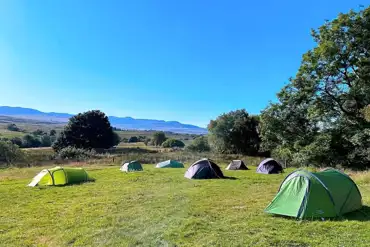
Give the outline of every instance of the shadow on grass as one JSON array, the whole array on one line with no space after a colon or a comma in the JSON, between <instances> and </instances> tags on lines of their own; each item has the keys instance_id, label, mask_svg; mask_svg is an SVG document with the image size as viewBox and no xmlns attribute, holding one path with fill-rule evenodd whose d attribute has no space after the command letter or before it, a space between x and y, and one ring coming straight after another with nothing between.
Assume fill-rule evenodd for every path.
<instances>
[{"instance_id":1,"label":"shadow on grass","mask_svg":"<svg viewBox=\"0 0 370 247\"><path fill-rule=\"evenodd\" d=\"M238 178L234 177L224 176L223 179L232 180L238 180Z\"/></svg>"},{"instance_id":2,"label":"shadow on grass","mask_svg":"<svg viewBox=\"0 0 370 247\"><path fill-rule=\"evenodd\" d=\"M358 210L344 215L336 220L341 221L346 221L344 220L353 221L360 221L364 222L366 221L370 221L370 207L365 205L360 209Z\"/></svg>"},{"instance_id":3,"label":"shadow on grass","mask_svg":"<svg viewBox=\"0 0 370 247\"><path fill-rule=\"evenodd\" d=\"M85 184L92 183L93 183L97 180L95 178L91 178L87 181L84 181L67 184L61 185L39 185L35 187L39 189L41 189L39 190L55 187L66 187Z\"/></svg>"},{"instance_id":4,"label":"shadow on grass","mask_svg":"<svg viewBox=\"0 0 370 247\"><path fill-rule=\"evenodd\" d=\"M365 222L370 221L370 207L364 205L362 208L356 211L348 213L342 216L334 218L322 218L318 217L312 218L304 218L303 220L293 217L286 216L282 215L271 215L272 217L288 219L292 220L303 221L352 221L356 221Z\"/></svg>"}]
</instances>

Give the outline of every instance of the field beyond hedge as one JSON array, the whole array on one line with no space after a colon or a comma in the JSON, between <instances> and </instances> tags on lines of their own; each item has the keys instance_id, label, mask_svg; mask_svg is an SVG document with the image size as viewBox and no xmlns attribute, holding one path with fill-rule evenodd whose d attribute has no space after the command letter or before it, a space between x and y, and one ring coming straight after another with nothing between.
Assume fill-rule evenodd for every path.
<instances>
[{"instance_id":1,"label":"field beyond hedge","mask_svg":"<svg viewBox=\"0 0 370 247\"><path fill-rule=\"evenodd\" d=\"M119 166L90 166L86 168L90 174L97 181L79 185L56 187L30 188L25 186L43 168L0 169L0 246L16 246L370 246L370 172L352 173L352 177L358 185L363 197L364 207L361 212L356 212L335 220L300 221L290 218L276 217L266 214L262 211L273 198L281 182L290 170L281 175L263 175L255 173L255 167L248 171L226 171L225 175L234 178L221 180L190 180L183 177L185 169L156 169L151 165L144 165L144 172L126 174L119 171Z\"/></svg>"}]
</instances>

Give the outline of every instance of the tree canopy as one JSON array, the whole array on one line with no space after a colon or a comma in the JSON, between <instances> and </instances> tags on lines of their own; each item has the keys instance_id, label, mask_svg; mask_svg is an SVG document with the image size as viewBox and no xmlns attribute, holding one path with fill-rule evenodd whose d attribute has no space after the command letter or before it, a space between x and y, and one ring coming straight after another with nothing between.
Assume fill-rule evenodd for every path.
<instances>
[{"instance_id":1,"label":"tree canopy","mask_svg":"<svg viewBox=\"0 0 370 247\"><path fill-rule=\"evenodd\" d=\"M129 143L135 143L139 141L139 140L137 136L131 136L128 140Z\"/></svg>"},{"instance_id":2,"label":"tree canopy","mask_svg":"<svg viewBox=\"0 0 370 247\"><path fill-rule=\"evenodd\" d=\"M1 141L0 139L0 163L3 162L7 163L8 165L15 161L20 160L22 160L24 157L24 153L20 150L18 146L14 144L9 141Z\"/></svg>"},{"instance_id":3,"label":"tree canopy","mask_svg":"<svg viewBox=\"0 0 370 247\"><path fill-rule=\"evenodd\" d=\"M191 144L186 147L187 150L194 152L207 152L211 150L210 146L208 142L208 140L206 136L200 136L196 138L195 138Z\"/></svg>"},{"instance_id":4,"label":"tree canopy","mask_svg":"<svg viewBox=\"0 0 370 247\"><path fill-rule=\"evenodd\" d=\"M61 133L57 140L53 145L53 148L57 151L64 148L69 146L77 148L88 149L93 149L102 148L106 149L116 145L119 143L119 139L118 135L114 132L110 123L107 116L102 112L98 110L93 110L82 113L76 115L70 118L69 122Z\"/></svg>"},{"instance_id":5,"label":"tree canopy","mask_svg":"<svg viewBox=\"0 0 370 247\"><path fill-rule=\"evenodd\" d=\"M250 116L244 109L229 112L220 116L215 120L211 120L210 124L208 126L210 143L214 148L217 151L224 153L238 153L250 155L254 155L258 153L259 149L260 142L260 138L258 132L258 126L259 122L258 117L254 116Z\"/></svg>"},{"instance_id":6,"label":"tree canopy","mask_svg":"<svg viewBox=\"0 0 370 247\"><path fill-rule=\"evenodd\" d=\"M162 146L165 148L172 148L177 147L182 148L186 145L181 141L176 139L168 139L164 142L163 142Z\"/></svg>"},{"instance_id":7,"label":"tree canopy","mask_svg":"<svg viewBox=\"0 0 370 247\"><path fill-rule=\"evenodd\" d=\"M335 165L352 166L368 166L370 161L370 126L367 120L370 95L370 8L356 12L352 11L347 14L340 14L337 19L326 23L317 30L312 30L312 35L317 46L303 55L302 63L295 77L278 94L278 103L272 104L264 110L261 116L261 132L263 144L263 148L272 150L279 155L298 164Z\"/></svg>"},{"instance_id":8,"label":"tree canopy","mask_svg":"<svg viewBox=\"0 0 370 247\"><path fill-rule=\"evenodd\" d=\"M161 146L166 139L165 133L161 131L157 132L156 131L153 135L152 142L154 146Z\"/></svg>"},{"instance_id":9,"label":"tree canopy","mask_svg":"<svg viewBox=\"0 0 370 247\"><path fill-rule=\"evenodd\" d=\"M11 131L21 131L17 125L13 123L11 123L7 125L7 129Z\"/></svg>"}]
</instances>

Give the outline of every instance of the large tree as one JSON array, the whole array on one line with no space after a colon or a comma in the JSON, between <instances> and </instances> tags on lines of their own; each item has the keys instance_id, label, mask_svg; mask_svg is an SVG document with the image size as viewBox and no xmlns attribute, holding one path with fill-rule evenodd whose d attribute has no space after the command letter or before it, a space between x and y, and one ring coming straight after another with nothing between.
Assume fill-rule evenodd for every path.
<instances>
[{"instance_id":1,"label":"large tree","mask_svg":"<svg viewBox=\"0 0 370 247\"><path fill-rule=\"evenodd\" d=\"M8 164L8 165L15 161L24 159L24 154L19 148L17 145L13 144L9 141L1 141L0 139L0 163L4 162Z\"/></svg>"},{"instance_id":2,"label":"large tree","mask_svg":"<svg viewBox=\"0 0 370 247\"><path fill-rule=\"evenodd\" d=\"M365 120L367 116L367 107L370 102L370 8L356 12L352 11L347 14L341 14L334 20L326 23L317 30L313 30L312 35L318 46L303 55L302 63L296 75L290 82L278 95L279 102L271 105L264 111L261 117L261 132L264 147L272 150L298 163L325 165L365 166L369 164L370 138L369 122Z\"/></svg>"},{"instance_id":3,"label":"large tree","mask_svg":"<svg viewBox=\"0 0 370 247\"><path fill-rule=\"evenodd\" d=\"M68 123L63 130L57 140L53 145L53 148L57 151L66 147L71 146L76 148L89 149L104 148L106 149L118 144L119 140L116 133L115 134L110 123L107 116L102 112L98 110L91 110L71 117Z\"/></svg>"},{"instance_id":4,"label":"large tree","mask_svg":"<svg viewBox=\"0 0 370 247\"><path fill-rule=\"evenodd\" d=\"M163 142L162 146L165 148L173 148L178 147L176 148L181 148L185 147L185 144L180 140L169 138L171 139L168 139L164 142Z\"/></svg>"},{"instance_id":5,"label":"large tree","mask_svg":"<svg viewBox=\"0 0 370 247\"><path fill-rule=\"evenodd\" d=\"M260 142L260 138L258 132L258 125L259 121L257 116L250 116L244 109L229 112L220 116L215 120L211 120L210 124L208 126L209 134L210 132L209 138L212 146L218 151L224 153L239 153L251 155L254 155L258 153Z\"/></svg>"},{"instance_id":6,"label":"large tree","mask_svg":"<svg viewBox=\"0 0 370 247\"><path fill-rule=\"evenodd\" d=\"M205 136L199 136L194 139L191 144L186 147L187 150L193 152L207 152L211 151L211 148L208 142L208 138Z\"/></svg>"},{"instance_id":7,"label":"large tree","mask_svg":"<svg viewBox=\"0 0 370 247\"><path fill-rule=\"evenodd\" d=\"M154 146L161 146L166 140L167 139L165 133L161 131L158 131L153 134L152 142Z\"/></svg>"}]
</instances>

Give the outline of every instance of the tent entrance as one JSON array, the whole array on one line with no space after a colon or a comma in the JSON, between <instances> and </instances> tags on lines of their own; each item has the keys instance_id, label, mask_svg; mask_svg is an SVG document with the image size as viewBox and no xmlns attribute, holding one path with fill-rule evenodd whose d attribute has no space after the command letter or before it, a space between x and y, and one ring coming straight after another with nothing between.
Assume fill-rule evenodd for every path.
<instances>
[{"instance_id":1,"label":"tent entrance","mask_svg":"<svg viewBox=\"0 0 370 247\"><path fill-rule=\"evenodd\" d=\"M303 176L297 176L287 181L285 181L277 195L274 199L266 209L265 211L269 213L277 214L294 217L300 217L300 214L303 212L307 202L308 193L309 185L309 179Z\"/></svg>"},{"instance_id":2,"label":"tent entrance","mask_svg":"<svg viewBox=\"0 0 370 247\"><path fill-rule=\"evenodd\" d=\"M52 179L52 177L49 172L48 170L42 170L39 174L34 177L30 184L28 184L28 186L33 187L34 187L46 176L50 176L50 179Z\"/></svg>"}]
</instances>

